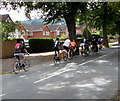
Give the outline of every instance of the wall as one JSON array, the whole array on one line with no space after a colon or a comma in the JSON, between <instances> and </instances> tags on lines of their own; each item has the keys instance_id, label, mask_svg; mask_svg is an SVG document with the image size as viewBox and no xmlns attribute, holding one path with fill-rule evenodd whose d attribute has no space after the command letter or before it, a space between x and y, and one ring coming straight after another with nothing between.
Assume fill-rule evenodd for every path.
<instances>
[{"instance_id":1,"label":"wall","mask_svg":"<svg viewBox=\"0 0 120 101\"><path fill-rule=\"evenodd\" d=\"M13 57L14 53L14 49L15 45L17 42L17 40L10 40L6 41L3 41L2 44L2 57L0 54L0 58L4 59L7 58Z\"/></svg>"}]
</instances>

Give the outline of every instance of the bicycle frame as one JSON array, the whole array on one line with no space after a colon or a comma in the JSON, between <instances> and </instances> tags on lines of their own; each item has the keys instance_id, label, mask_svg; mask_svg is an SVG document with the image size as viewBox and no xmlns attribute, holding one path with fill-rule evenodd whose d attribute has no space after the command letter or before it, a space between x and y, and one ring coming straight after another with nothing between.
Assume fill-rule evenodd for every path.
<instances>
[{"instance_id":1,"label":"bicycle frame","mask_svg":"<svg viewBox=\"0 0 120 101\"><path fill-rule=\"evenodd\" d=\"M21 58L18 56L16 56L16 60L14 64L13 65L13 71L16 75L17 74L21 71L20 70L24 69L25 72L28 71L29 66L30 68L30 63L25 57L25 61L23 62Z\"/></svg>"}]
</instances>

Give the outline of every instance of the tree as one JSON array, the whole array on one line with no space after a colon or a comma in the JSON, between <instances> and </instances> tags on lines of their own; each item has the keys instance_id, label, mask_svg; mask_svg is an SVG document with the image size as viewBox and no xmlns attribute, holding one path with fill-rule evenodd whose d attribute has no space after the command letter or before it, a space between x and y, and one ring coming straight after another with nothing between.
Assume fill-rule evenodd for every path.
<instances>
[{"instance_id":1,"label":"tree","mask_svg":"<svg viewBox=\"0 0 120 101\"><path fill-rule=\"evenodd\" d=\"M88 39L91 40L92 37L90 32L87 27L85 27L83 32L83 36Z\"/></svg>"},{"instance_id":2,"label":"tree","mask_svg":"<svg viewBox=\"0 0 120 101\"><path fill-rule=\"evenodd\" d=\"M69 35L70 39L75 39L76 41L76 25L75 18L78 13L81 13L85 11L87 5L86 4L88 3L82 2L9 2L10 5L12 5L12 8L15 9L18 7L19 4L19 7L25 6L26 8L26 15L29 19L30 17L30 11L33 10L42 10L45 17L45 22L49 23L61 20L61 18L64 18L66 22L67 28L68 26ZM7 2L3 2L3 3L5 6L6 8L8 4Z\"/></svg>"},{"instance_id":3,"label":"tree","mask_svg":"<svg viewBox=\"0 0 120 101\"><path fill-rule=\"evenodd\" d=\"M18 25L15 23L11 21L2 21L1 24L2 27L0 28L1 32L0 33L2 37L2 40L9 40L9 37L14 33L16 28L17 28Z\"/></svg>"},{"instance_id":4,"label":"tree","mask_svg":"<svg viewBox=\"0 0 120 101\"><path fill-rule=\"evenodd\" d=\"M77 18L78 24L79 22L82 23L80 22L84 23L86 22L89 27L92 27L97 29L98 30L102 30L102 34L104 35L102 35L104 39L104 43L106 47L110 47L108 45L108 39L107 35L111 34L113 35L117 34L119 35L120 30L119 26L120 22L119 24L120 20L120 2L96 2L92 3L88 3L88 7L90 7L86 10L88 11L83 15L80 14Z\"/></svg>"}]
</instances>

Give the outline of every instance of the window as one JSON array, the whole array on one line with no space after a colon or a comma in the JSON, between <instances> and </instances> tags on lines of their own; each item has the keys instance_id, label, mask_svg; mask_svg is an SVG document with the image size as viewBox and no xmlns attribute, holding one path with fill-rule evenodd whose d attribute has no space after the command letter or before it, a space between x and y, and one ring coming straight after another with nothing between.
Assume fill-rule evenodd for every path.
<instances>
[{"instance_id":1,"label":"window","mask_svg":"<svg viewBox=\"0 0 120 101\"><path fill-rule=\"evenodd\" d=\"M30 31L29 36L32 36L34 34L31 32Z\"/></svg>"},{"instance_id":2,"label":"window","mask_svg":"<svg viewBox=\"0 0 120 101\"><path fill-rule=\"evenodd\" d=\"M43 35L45 35L45 31L43 31Z\"/></svg>"},{"instance_id":3,"label":"window","mask_svg":"<svg viewBox=\"0 0 120 101\"><path fill-rule=\"evenodd\" d=\"M60 35L60 31L56 31L56 35Z\"/></svg>"},{"instance_id":4,"label":"window","mask_svg":"<svg viewBox=\"0 0 120 101\"><path fill-rule=\"evenodd\" d=\"M43 35L50 35L50 32L46 31L43 31Z\"/></svg>"},{"instance_id":5,"label":"window","mask_svg":"<svg viewBox=\"0 0 120 101\"><path fill-rule=\"evenodd\" d=\"M50 35L50 32L46 32L46 35Z\"/></svg>"}]
</instances>

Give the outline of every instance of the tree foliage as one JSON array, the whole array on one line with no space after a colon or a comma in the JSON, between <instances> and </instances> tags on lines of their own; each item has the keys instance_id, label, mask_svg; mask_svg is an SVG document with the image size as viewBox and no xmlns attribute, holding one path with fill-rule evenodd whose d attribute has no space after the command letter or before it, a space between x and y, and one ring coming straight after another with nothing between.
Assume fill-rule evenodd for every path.
<instances>
[{"instance_id":1,"label":"tree foliage","mask_svg":"<svg viewBox=\"0 0 120 101\"><path fill-rule=\"evenodd\" d=\"M91 40L92 37L90 32L86 26L83 32L83 36L88 39Z\"/></svg>"},{"instance_id":2,"label":"tree foliage","mask_svg":"<svg viewBox=\"0 0 120 101\"><path fill-rule=\"evenodd\" d=\"M17 28L18 25L15 23L11 21L3 21L0 23L1 25L0 30L2 31L0 33L2 37L2 40L9 40L9 38L12 34L13 36L13 32L14 33L16 28Z\"/></svg>"},{"instance_id":3,"label":"tree foliage","mask_svg":"<svg viewBox=\"0 0 120 101\"><path fill-rule=\"evenodd\" d=\"M86 13L83 15L80 14L77 18L78 23L81 22L86 22L90 27L95 28L98 30L102 30L104 41L105 45L108 47L107 35L111 35L112 33L112 35L119 34L120 30L119 32L120 27L119 29L120 15L120 2L115 2L117 3L111 2L94 2L92 3L88 3L88 6L87 13Z\"/></svg>"}]
</instances>

